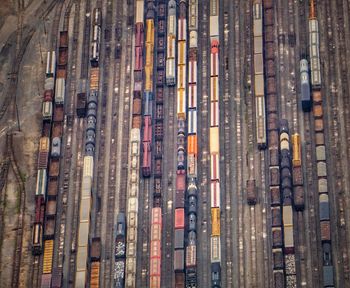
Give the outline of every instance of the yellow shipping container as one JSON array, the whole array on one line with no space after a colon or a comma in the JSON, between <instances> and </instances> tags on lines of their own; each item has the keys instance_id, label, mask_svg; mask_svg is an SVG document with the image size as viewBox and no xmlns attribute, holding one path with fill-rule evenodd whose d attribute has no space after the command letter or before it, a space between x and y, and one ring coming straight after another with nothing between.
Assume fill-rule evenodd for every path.
<instances>
[{"instance_id":1,"label":"yellow shipping container","mask_svg":"<svg viewBox=\"0 0 350 288\"><path fill-rule=\"evenodd\" d=\"M90 80L90 90L97 90L99 85L99 69L98 67L96 68L91 68L90 73L91 71Z\"/></svg>"},{"instance_id":2,"label":"yellow shipping container","mask_svg":"<svg viewBox=\"0 0 350 288\"><path fill-rule=\"evenodd\" d=\"M220 236L220 208L211 208L211 213L212 229L211 236Z\"/></svg>"},{"instance_id":3,"label":"yellow shipping container","mask_svg":"<svg viewBox=\"0 0 350 288\"><path fill-rule=\"evenodd\" d=\"M98 288L99 286L99 280L100 266L100 262L92 262L91 265L90 283L90 288Z\"/></svg>"},{"instance_id":4,"label":"yellow shipping container","mask_svg":"<svg viewBox=\"0 0 350 288\"><path fill-rule=\"evenodd\" d=\"M39 151L48 152L49 150L49 138L47 137L42 137L40 138L39 147Z\"/></svg>"},{"instance_id":5,"label":"yellow shipping container","mask_svg":"<svg viewBox=\"0 0 350 288\"><path fill-rule=\"evenodd\" d=\"M296 167L301 166L301 150L300 135L297 133L296 133L292 135L293 154L293 167Z\"/></svg>"},{"instance_id":6,"label":"yellow shipping container","mask_svg":"<svg viewBox=\"0 0 350 288\"><path fill-rule=\"evenodd\" d=\"M150 43L153 44L154 42L154 23L153 19L147 19L146 22L146 28L147 26L146 35L146 43Z\"/></svg>"},{"instance_id":7,"label":"yellow shipping container","mask_svg":"<svg viewBox=\"0 0 350 288\"><path fill-rule=\"evenodd\" d=\"M219 127L210 127L210 154L217 153L221 152L220 151L219 146Z\"/></svg>"},{"instance_id":8,"label":"yellow shipping container","mask_svg":"<svg viewBox=\"0 0 350 288\"><path fill-rule=\"evenodd\" d=\"M54 241L52 240L46 240L44 243L44 247L43 266L43 274L47 274L52 272L52 268L53 252Z\"/></svg>"}]
</instances>

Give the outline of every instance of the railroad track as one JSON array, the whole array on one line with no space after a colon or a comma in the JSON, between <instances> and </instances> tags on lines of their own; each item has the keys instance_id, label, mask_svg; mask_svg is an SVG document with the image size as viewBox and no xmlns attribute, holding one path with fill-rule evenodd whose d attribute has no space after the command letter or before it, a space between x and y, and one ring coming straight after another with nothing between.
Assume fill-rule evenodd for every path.
<instances>
[{"instance_id":1,"label":"railroad track","mask_svg":"<svg viewBox=\"0 0 350 288\"><path fill-rule=\"evenodd\" d=\"M15 244L15 249L13 259L12 278L11 283L11 287L16 288L20 286L20 277L21 262L23 254L27 254L29 251L22 252L23 238L23 230L25 223L25 203L26 199L25 186L24 180L17 162L13 146L13 136L12 132L8 132L6 138L7 155L9 155L11 165L19 191L18 193L19 195L18 202L19 212L17 218L17 222Z\"/></svg>"},{"instance_id":2,"label":"railroad track","mask_svg":"<svg viewBox=\"0 0 350 288\"><path fill-rule=\"evenodd\" d=\"M323 118L325 123L324 128L326 143L329 143L327 151L331 149L332 153L326 153L327 159L328 184L332 219L337 219L331 225L331 233L334 271L335 279L335 285L349 281L349 276L344 274L349 274L349 240L347 237L345 219L345 212L348 221L349 215L346 208L344 214L344 190L349 191L349 186L348 182L342 179L348 179L349 174L348 159L344 156L347 152L345 120L343 116L344 114L344 107L343 96L345 88L348 83L347 74L346 56L341 54L346 50L345 42L344 27L343 1L335 1L332 3L324 3L320 4L320 11L327 21L320 24L322 36L322 26L327 30L323 33L328 39L326 48L321 46L321 51L325 51L327 55L324 62L324 81L323 100L326 105ZM339 222L340 230L335 228Z\"/></svg>"},{"instance_id":3,"label":"railroad track","mask_svg":"<svg viewBox=\"0 0 350 288\"><path fill-rule=\"evenodd\" d=\"M177 136L176 109L175 111L176 103L176 87L164 87L164 134L168 136L164 137L163 148L164 153L163 155L164 177L162 177L162 210L165 217L163 217L163 228L162 255L162 261L161 274L162 288L170 284L173 288L174 279L172 271L173 271L173 247L172 245L174 237L172 226L174 222L173 211L173 207L175 206L174 197L176 178L174 167L176 167L175 158L174 154Z\"/></svg>"},{"instance_id":4,"label":"railroad track","mask_svg":"<svg viewBox=\"0 0 350 288\"><path fill-rule=\"evenodd\" d=\"M229 287L233 286L232 270L233 254L232 250L233 246L231 235L233 235L231 218L233 218L231 208L232 206L231 193L225 191L232 191L232 173L231 164L232 166L231 157L232 141L230 114L231 116L232 99L230 89L229 73L231 64L230 57L230 50L229 48L233 38L225 30L230 28L231 8L230 1L224 1L224 31L223 57L225 60L224 72L219 74L224 75L225 82L223 80L223 105L221 105L224 117L224 149L225 165L223 170L226 171L224 185L225 196L222 197L221 206L226 208L221 209L224 211L222 219L223 220L225 229L222 229L222 238L225 239L222 243L225 245L227 253L222 253L222 281L223 287Z\"/></svg>"},{"instance_id":5,"label":"railroad track","mask_svg":"<svg viewBox=\"0 0 350 288\"><path fill-rule=\"evenodd\" d=\"M211 218L209 205L210 203L210 192L209 187L211 181L207 181L210 177L210 161L208 137L209 133L208 125L209 115L208 117L209 108L208 101L210 92L208 78L210 56L208 47L209 27L209 5L208 1L203 5L198 5L198 15L202 15L198 20L198 35L203 35L198 38L198 54L202 56L198 58L198 74L202 77L198 77L197 92L199 113L197 121L198 125L197 129L198 133L198 173L198 204L198 208L197 233L197 253L198 257L197 262L198 275L201 275L197 279L198 283L198 287L205 287L211 280L210 270L211 272L210 257L210 237L208 224Z\"/></svg>"}]
</instances>

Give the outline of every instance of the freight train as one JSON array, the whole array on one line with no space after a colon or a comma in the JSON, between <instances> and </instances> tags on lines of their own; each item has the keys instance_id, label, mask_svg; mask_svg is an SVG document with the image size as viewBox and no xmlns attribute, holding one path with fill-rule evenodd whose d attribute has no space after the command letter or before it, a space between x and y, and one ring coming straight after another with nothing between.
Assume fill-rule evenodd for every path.
<instances>
[{"instance_id":1,"label":"freight train","mask_svg":"<svg viewBox=\"0 0 350 288\"><path fill-rule=\"evenodd\" d=\"M140 160L141 130L142 121L141 110L141 102L143 87L143 57L144 35L144 0L137 0L135 3L136 7L135 14L134 32L135 40L135 48L134 52L135 58L133 65L134 80L133 93L132 120L132 128L130 132L129 153L129 168L128 179L127 198L126 225L127 229L126 238L125 282L125 287L136 287L136 268L137 248L138 211L137 209L138 205Z\"/></svg>"},{"instance_id":2,"label":"freight train","mask_svg":"<svg viewBox=\"0 0 350 288\"><path fill-rule=\"evenodd\" d=\"M285 269L285 281L286 287L297 287L295 255L293 228L293 205L292 184L291 161L290 144L289 129L287 120L282 119L280 125L280 160L281 178L280 182L282 194L282 222L283 232L283 249Z\"/></svg>"},{"instance_id":3,"label":"freight train","mask_svg":"<svg viewBox=\"0 0 350 288\"><path fill-rule=\"evenodd\" d=\"M220 191L220 172L219 160L220 156L219 141L219 101L220 97L219 84L219 8L219 2L216 0L210 0L210 41L211 45L210 56L210 129L209 137L210 143L210 180L211 202L211 283L211 287L221 287L221 245L220 216L220 200L221 196Z\"/></svg>"},{"instance_id":4,"label":"freight train","mask_svg":"<svg viewBox=\"0 0 350 288\"><path fill-rule=\"evenodd\" d=\"M254 51L254 90L255 100L256 108L255 106L256 114L255 116L257 144L259 149L266 149L266 123L265 100L264 68L263 53L263 25L262 21L263 17L262 12L262 2L253 4L253 17Z\"/></svg>"},{"instance_id":5,"label":"freight train","mask_svg":"<svg viewBox=\"0 0 350 288\"><path fill-rule=\"evenodd\" d=\"M198 27L198 0L190 0L188 8L188 28L190 37L189 42L188 71L188 81L187 88L188 94L187 109L189 116L187 120L188 127L187 144L187 191L186 195L187 203L187 237L186 246L185 269L186 288L193 288L197 287L197 249L197 216L198 190L196 182L197 182L197 146L197 61L198 45L197 41Z\"/></svg>"},{"instance_id":6,"label":"freight train","mask_svg":"<svg viewBox=\"0 0 350 288\"><path fill-rule=\"evenodd\" d=\"M328 197L327 165L325 141L324 134L323 109L322 105L323 103L321 89L322 82L321 75L319 44L319 34L318 21L316 17L315 2L316 1L310 0L309 17L309 47L312 91L313 109L316 145L317 177L318 181L319 203L320 230L321 232L321 242L323 253L323 287L334 287L334 271L332 255L331 230L329 196Z\"/></svg>"},{"instance_id":7,"label":"freight train","mask_svg":"<svg viewBox=\"0 0 350 288\"><path fill-rule=\"evenodd\" d=\"M84 287L87 285L88 273L89 273L87 264L89 247L93 244L89 242L89 234L92 193L92 186L94 166L94 155L95 147L98 100L99 92L99 58L92 50L91 57L91 61L89 85L89 94L87 102L87 111L86 115L87 119L87 123L85 133L85 155L83 158L83 172L81 186L79 207L80 207L77 242L77 247L75 279L75 287ZM99 278L99 271L100 265L98 261L91 264L90 270L90 275L95 277L89 279L91 285L98 288ZM101 26L101 8L96 8L93 12L93 30L95 30L97 26ZM95 45L99 46L100 38L93 38L92 43Z\"/></svg>"},{"instance_id":8,"label":"freight train","mask_svg":"<svg viewBox=\"0 0 350 288\"><path fill-rule=\"evenodd\" d=\"M176 83L176 77L175 72L176 74L175 59L176 55L175 54L176 52L175 47L177 27L176 24L176 17L177 13L176 9L177 5L175 0L170 0L168 3L167 27L167 45L166 68L166 84L169 86L174 86Z\"/></svg>"},{"instance_id":9,"label":"freight train","mask_svg":"<svg viewBox=\"0 0 350 288\"><path fill-rule=\"evenodd\" d=\"M115 250L114 255L115 259L114 276L114 287L117 288L123 288L125 284L125 268L126 262L125 264L126 252L126 231L125 214L120 212L117 216L117 223L115 227Z\"/></svg>"},{"instance_id":10,"label":"freight train","mask_svg":"<svg viewBox=\"0 0 350 288\"><path fill-rule=\"evenodd\" d=\"M96 7L93 11L93 15L92 20L93 20L92 33L91 54L90 63L91 61L91 66L96 67L97 67L99 63L100 53L100 48L101 28L102 18L101 13L101 9Z\"/></svg>"}]
</instances>

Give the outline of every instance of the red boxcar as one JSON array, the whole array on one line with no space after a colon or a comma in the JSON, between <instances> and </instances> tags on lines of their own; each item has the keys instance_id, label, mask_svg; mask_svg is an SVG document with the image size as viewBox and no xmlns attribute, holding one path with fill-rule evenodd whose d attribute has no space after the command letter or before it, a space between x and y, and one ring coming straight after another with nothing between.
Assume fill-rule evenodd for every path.
<instances>
[{"instance_id":1,"label":"red boxcar","mask_svg":"<svg viewBox=\"0 0 350 288\"><path fill-rule=\"evenodd\" d=\"M184 208L178 208L176 209L175 210L175 229L183 229L185 227L184 214Z\"/></svg>"},{"instance_id":2,"label":"red boxcar","mask_svg":"<svg viewBox=\"0 0 350 288\"><path fill-rule=\"evenodd\" d=\"M143 177L150 177L151 173L151 151L150 142L143 142L143 156L142 167L142 171Z\"/></svg>"},{"instance_id":3,"label":"red boxcar","mask_svg":"<svg viewBox=\"0 0 350 288\"><path fill-rule=\"evenodd\" d=\"M137 23L135 26L135 47L141 47L143 46L144 38L144 34L143 23Z\"/></svg>"},{"instance_id":4,"label":"red boxcar","mask_svg":"<svg viewBox=\"0 0 350 288\"><path fill-rule=\"evenodd\" d=\"M135 47L135 66L134 71L138 71L142 70L143 66L142 55L142 47Z\"/></svg>"}]
</instances>

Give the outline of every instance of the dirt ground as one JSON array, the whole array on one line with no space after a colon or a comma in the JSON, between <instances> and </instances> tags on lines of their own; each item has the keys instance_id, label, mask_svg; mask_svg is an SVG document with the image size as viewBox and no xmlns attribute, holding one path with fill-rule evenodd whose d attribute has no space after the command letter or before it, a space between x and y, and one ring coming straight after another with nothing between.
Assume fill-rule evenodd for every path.
<instances>
[{"instance_id":1,"label":"dirt ground","mask_svg":"<svg viewBox=\"0 0 350 288\"><path fill-rule=\"evenodd\" d=\"M36 168L38 145L42 127L41 114L42 97L44 88L46 53L48 49L48 41L49 35L44 33L44 25L38 25L34 34L28 45L20 66L20 70L18 74L17 97L18 112L21 130L13 139L16 158L18 165L25 180L26 201L24 235L24 241L22 247L22 266L27 268L21 270L19 287L31 287L31 277L30 264L33 260L31 254L31 243L32 231L31 227L34 215L34 200L36 180ZM11 287L11 274L14 249L14 241L16 233L18 209L18 186L14 178L14 174L10 166L7 178L7 184L0 193L2 201L0 208L4 211L4 216L0 223L3 228L3 236L0 245L0 287ZM17 19L12 2L18 1L3 0L0 4L0 108L2 105L8 81L8 74L12 64L16 37L16 27ZM10 115L6 115L0 122L0 163L6 159L6 152L5 145ZM37 5L44 0L26 0L25 5L32 4L28 9L32 12ZM46 23L46 29L50 28L50 19Z\"/></svg>"}]
</instances>

